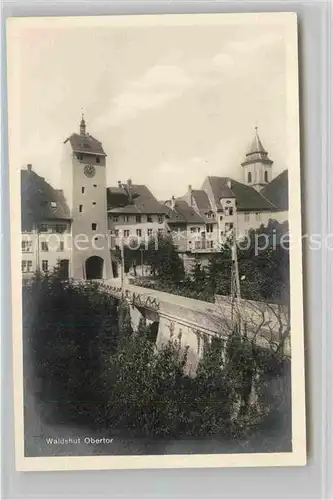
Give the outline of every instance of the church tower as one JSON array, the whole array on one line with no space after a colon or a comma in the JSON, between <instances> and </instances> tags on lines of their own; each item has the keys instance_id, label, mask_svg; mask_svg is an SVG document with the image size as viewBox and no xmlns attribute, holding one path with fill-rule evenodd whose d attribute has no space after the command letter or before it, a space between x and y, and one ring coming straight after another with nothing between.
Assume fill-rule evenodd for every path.
<instances>
[{"instance_id":1,"label":"church tower","mask_svg":"<svg viewBox=\"0 0 333 500\"><path fill-rule=\"evenodd\" d=\"M245 161L241 164L243 168L243 173L244 183L253 187L258 191L259 191L272 180L272 167L273 161L269 160L268 154L263 145L259 137L258 131L258 127L255 127L255 136L246 155Z\"/></svg>"},{"instance_id":2,"label":"church tower","mask_svg":"<svg viewBox=\"0 0 333 500\"><path fill-rule=\"evenodd\" d=\"M83 114L79 126L79 133L73 133L64 142L64 149L62 163L62 180L63 190L70 210L72 221L71 239L72 257L70 265L70 277L77 279L89 279L112 278L111 256L109 245L107 211L106 166L106 154L101 143L87 132L86 124Z\"/></svg>"}]
</instances>

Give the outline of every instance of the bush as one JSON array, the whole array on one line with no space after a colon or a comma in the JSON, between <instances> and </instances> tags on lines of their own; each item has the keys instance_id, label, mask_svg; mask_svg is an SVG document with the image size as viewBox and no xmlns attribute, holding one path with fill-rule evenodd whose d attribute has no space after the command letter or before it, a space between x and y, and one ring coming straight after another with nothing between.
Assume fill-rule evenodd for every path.
<instances>
[{"instance_id":1,"label":"bush","mask_svg":"<svg viewBox=\"0 0 333 500\"><path fill-rule=\"evenodd\" d=\"M211 342L205 341L203 355L194 378L189 377L186 372L187 350L181 347L180 339L167 341L157 352L155 345L150 339L150 330L143 318L137 332L132 331L127 302L118 303L95 284L64 283L55 275L35 278L23 287L24 338L26 384L38 389L38 401L52 406L52 418L62 422L69 421L89 425L94 429L112 428L112 432L127 437L131 435L143 437L222 436L242 437L264 426L273 426L289 396L289 380L284 385L285 361L281 354L261 350L234 331L226 344L217 338ZM33 373L29 371L31 355L33 363Z\"/></svg>"}]
</instances>

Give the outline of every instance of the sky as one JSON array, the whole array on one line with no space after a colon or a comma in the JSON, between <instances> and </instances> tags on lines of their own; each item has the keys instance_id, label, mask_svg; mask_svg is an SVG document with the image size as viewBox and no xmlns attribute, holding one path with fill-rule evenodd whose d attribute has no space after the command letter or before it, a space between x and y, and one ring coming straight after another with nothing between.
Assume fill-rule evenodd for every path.
<instances>
[{"instance_id":1,"label":"sky","mask_svg":"<svg viewBox=\"0 0 333 500\"><path fill-rule=\"evenodd\" d=\"M25 27L20 30L19 55L15 63L21 78L17 98L20 103L20 143L18 157L22 168L29 162L35 171L57 188L61 188L60 160L65 139L73 132L78 132L82 109L86 120L88 132L102 142L107 155L107 182L110 187L131 177L133 184L146 184L160 201L183 195L190 183L193 188L199 189L207 175L228 176L242 181L241 163L254 135L254 127L258 126L259 135L273 163L273 178L288 166L286 162L286 41L279 25L242 24L229 25L147 26L62 27L58 25L47 29L40 27Z\"/></svg>"}]
</instances>

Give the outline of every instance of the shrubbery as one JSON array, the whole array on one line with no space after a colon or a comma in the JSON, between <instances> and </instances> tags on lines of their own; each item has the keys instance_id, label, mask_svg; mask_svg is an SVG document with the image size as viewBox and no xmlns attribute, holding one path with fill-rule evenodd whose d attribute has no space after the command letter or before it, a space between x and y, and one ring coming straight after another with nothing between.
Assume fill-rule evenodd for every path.
<instances>
[{"instance_id":1,"label":"shrubbery","mask_svg":"<svg viewBox=\"0 0 333 500\"><path fill-rule=\"evenodd\" d=\"M137 332L132 331L127 304L117 302L94 284L61 283L57 275L37 278L23 287L24 340L26 386L34 389L39 402L52 409L52 418L60 422L73 421L78 425L83 423L97 429L112 429L112 434L152 437L208 436L241 436L252 432L279 411L289 383L272 386L272 381L285 380L287 367L282 355L267 351L263 352L234 332L223 350L220 341L205 342L203 355L194 379L186 374L187 351L181 348L179 340L171 340L158 351L149 338L149 329L142 320ZM32 360L33 372L28 371Z\"/></svg>"}]
</instances>

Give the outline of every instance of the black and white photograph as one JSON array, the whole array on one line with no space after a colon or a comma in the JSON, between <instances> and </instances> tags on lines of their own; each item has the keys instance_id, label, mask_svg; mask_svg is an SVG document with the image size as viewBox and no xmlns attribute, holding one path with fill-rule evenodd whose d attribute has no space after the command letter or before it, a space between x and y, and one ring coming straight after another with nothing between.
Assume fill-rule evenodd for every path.
<instances>
[{"instance_id":1,"label":"black and white photograph","mask_svg":"<svg viewBox=\"0 0 333 500\"><path fill-rule=\"evenodd\" d=\"M16 443L16 462L19 470L31 470L306 465L304 374L298 83L297 20L294 13L178 15L9 19L7 26L12 258L14 383Z\"/></svg>"}]
</instances>

